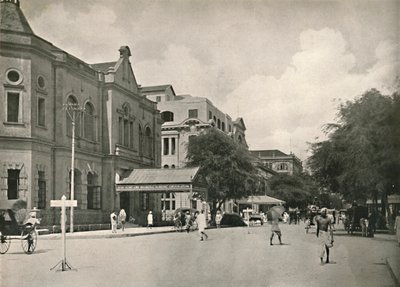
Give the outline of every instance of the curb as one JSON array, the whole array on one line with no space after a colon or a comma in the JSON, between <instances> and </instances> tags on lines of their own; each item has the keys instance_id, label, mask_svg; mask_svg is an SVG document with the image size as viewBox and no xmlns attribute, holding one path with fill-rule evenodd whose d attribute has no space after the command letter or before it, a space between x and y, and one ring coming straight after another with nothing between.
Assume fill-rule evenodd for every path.
<instances>
[{"instance_id":1,"label":"curb","mask_svg":"<svg viewBox=\"0 0 400 287\"><path fill-rule=\"evenodd\" d=\"M158 231L140 232L136 233L128 232L124 233L110 234L73 234L67 233L66 235L66 239L95 239L108 238L106 239L116 238L133 237L137 236L150 235L177 232L174 230L160 230ZM58 233L55 235L42 235L40 236L40 240L60 240L62 234Z\"/></svg>"},{"instance_id":2,"label":"curb","mask_svg":"<svg viewBox=\"0 0 400 287\"><path fill-rule=\"evenodd\" d=\"M399 270L397 267L396 269L396 265L398 265L394 262L392 262L393 259L389 257L390 258L386 258L386 264L395 284L394 286L399 287L400 287L400 280L399 275L400 277Z\"/></svg>"}]
</instances>

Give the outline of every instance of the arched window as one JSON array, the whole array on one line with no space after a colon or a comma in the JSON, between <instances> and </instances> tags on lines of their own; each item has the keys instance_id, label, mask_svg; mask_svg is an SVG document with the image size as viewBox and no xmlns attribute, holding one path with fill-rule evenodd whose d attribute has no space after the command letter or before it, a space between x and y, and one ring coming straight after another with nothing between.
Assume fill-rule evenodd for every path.
<instances>
[{"instance_id":1,"label":"arched window","mask_svg":"<svg viewBox=\"0 0 400 287\"><path fill-rule=\"evenodd\" d=\"M167 164L163 166L163 168L168 169L169 168L169 164L168 166Z\"/></svg>"},{"instance_id":2,"label":"arched window","mask_svg":"<svg viewBox=\"0 0 400 287\"><path fill-rule=\"evenodd\" d=\"M222 131L225 131L225 124L226 123L222 122Z\"/></svg>"},{"instance_id":3,"label":"arched window","mask_svg":"<svg viewBox=\"0 0 400 287\"><path fill-rule=\"evenodd\" d=\"M79 137L80 135L80 117L78 113L81 111L75 110L79 105L77 99L72 95L70 95L67 100L67 106L71 106L70 110L66 112L66 122L67 134L68 136L72 136L72 121L71 117L69 114L70 112L71 116L74 112L75 114L75 137Z\"/></svg>"},{"instance_id":4,"label":"arched window","mask_svg":"<svg viewBox=\"0 0 400 287\"><path fill-rule=\"evenodd\" d=\"M221 129L221 122L219 118L217 121L217 128L220 129Z\"/></svg>"},{"instance_id":5,"label":"arched window","mask_svg":"<svg viewBox=\"0 0 400 287\"><path fill-rule=\"evenodd\" d=\"M89 140L95 141L96 139L96 120L94 114L94 109L91 103L90 104L89 102L85 104L84 117L84 137Z\"/></svg>"},{"instance_id":6,"label":"arched window","mask_svg":"<svg viewBox=\"0 0 400 287\"><path fill-rule=\"evenodd\" d=\"M173 113L169 111L165 111L161 113L161 118L163 122L173 122L174 120L174 113Z\"/></svg>"}]
</instances>

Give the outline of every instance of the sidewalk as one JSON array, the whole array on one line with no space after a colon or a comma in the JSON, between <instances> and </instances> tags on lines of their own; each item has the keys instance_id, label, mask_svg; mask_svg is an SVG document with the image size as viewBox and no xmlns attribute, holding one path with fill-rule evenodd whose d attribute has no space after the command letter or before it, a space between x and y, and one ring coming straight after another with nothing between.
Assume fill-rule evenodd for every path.
<instances>
[{"instance_id":1,"label":"sidewalk","mask_svg":"<svg viewBox=\"0 0 400 287\"><path fill-rule=\"evenodd\" d=\"M66 233L66 239L85 239L108 238L117 238L138 236L145 235L158 234L163 233L176 232L174 226L165 226L163 227L155 227L151 228L141 227L131 227L127 228L123 231L120 229L117 230L117 233L111 233L111 230L82 231L83 232ZM54 233L52 234L47 234L39 235L40 240L60 240L61 236L61 233Z\"/></svg>"},{"instance_id":2,"label":"sidewalk","mask_svg":"<svg viewBox=\"0 0 400 287\"><path fill-rule=\"evenodd\" d=\"M390 257L386 259L386 263L391 274L395 283L395 285L396 287L400 287L400 257Z\"/></svg>"}]
</instances>

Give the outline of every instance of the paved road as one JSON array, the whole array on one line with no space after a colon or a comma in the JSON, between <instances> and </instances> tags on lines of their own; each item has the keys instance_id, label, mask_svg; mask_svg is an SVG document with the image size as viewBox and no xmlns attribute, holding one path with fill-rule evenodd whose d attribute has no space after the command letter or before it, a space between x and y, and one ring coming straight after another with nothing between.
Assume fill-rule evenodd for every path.
<instances>
[{"instance_id":1,"label":"paved road","mask_svg":"<svg viewBox=\"0 0 400 287\"><path fill-rule=\"evenodd\" d=\"M396 245L394 236L378 234L375 238L366 238L337 235L331 259L337 263L320 266L317 253L315 233L305 234L303 226L281 225L284 245L269 246L267 239L268 227L211 229L207 231L210 237L207 241L199 241L197 233L172 233L120 238L84 239L71 239L67 242L68 250L67 259L78 271L56 272L48 270L61 259L60 242L56 240L39 239L37 252L32 255L23 254L18 241L14 241L7 255L0 256L0 272L1 286L97 286L164 286L299 286L393 286L393 281L385 263L387 257L400 256L400 249Z\"/></svg>"}]
</instances>

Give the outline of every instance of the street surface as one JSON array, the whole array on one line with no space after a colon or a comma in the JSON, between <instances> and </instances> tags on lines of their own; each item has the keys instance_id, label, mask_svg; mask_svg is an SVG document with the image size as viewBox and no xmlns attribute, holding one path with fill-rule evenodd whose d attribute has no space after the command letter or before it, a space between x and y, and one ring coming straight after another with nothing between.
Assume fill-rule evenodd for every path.
<instances>
[{"instance_id":1,"label":"street surface","mask_svg":"<svg viewBox=\"0 0 400 287\"><path fill-rule=\"evenodd\" d=\"M390 256L400 259L400 250L393 235L378 234L373 238L365 238L358 236L349 236L341 232L336 236L334 246L331 250L331 259L334 263L321 266L319 262L317 242L314 228L309 234L305 233L304 224L298 225L281 224L284 245L277 244L269 246L270 225L261 227L227 228L206 230L209 236L208 241L199 241L198 232L184 233L166 233L132 237L91 239L85 238L67 240L67 260L77 271L56 272L49 269L62 259L60 241L39 236L37 249L33 255L23 254L19 241L13 241L8 253L0 256L0 286L84 286L141 286L247 286L380 286L394 286L393 280L386 265L386 258ZM279 243L275 236L274 243Z\"/></svg>"}]
</instances>

